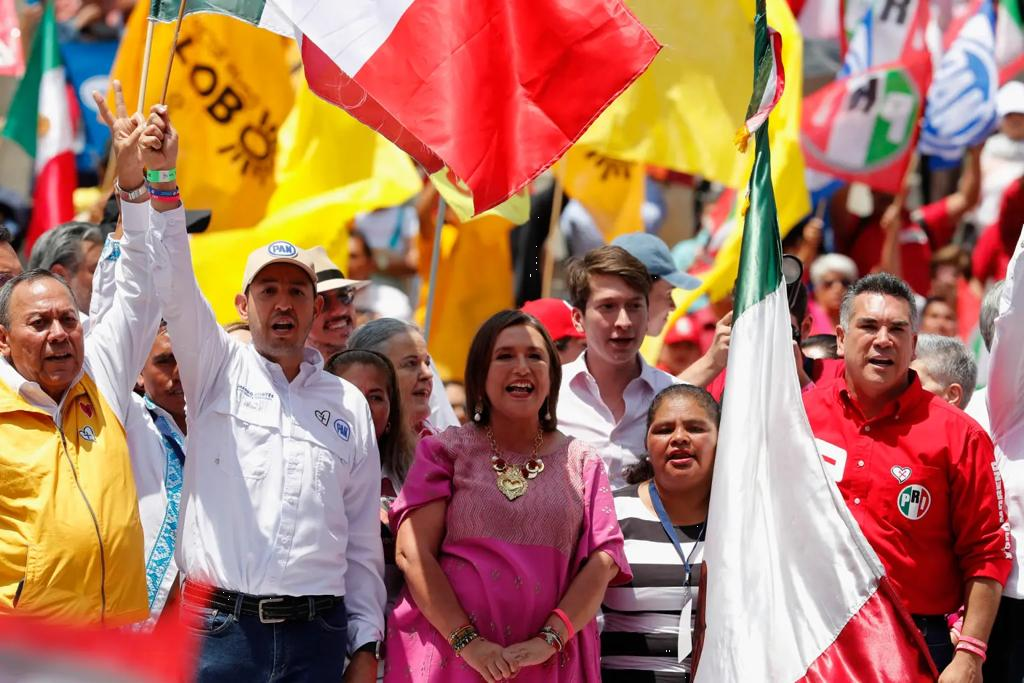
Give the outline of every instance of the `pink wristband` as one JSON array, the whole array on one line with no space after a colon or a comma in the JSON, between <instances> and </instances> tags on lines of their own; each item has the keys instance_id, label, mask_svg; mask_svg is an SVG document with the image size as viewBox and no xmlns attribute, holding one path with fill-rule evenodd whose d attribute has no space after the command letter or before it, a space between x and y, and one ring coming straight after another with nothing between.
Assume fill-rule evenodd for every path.
<instances>
[{"instance_id":1,"label":"pink wristband","mask_svg":"<svg viewBox=\"0 0 1024 683\"><path fill-rule=\"evenodd\" d=\"M552 611L552 614L559 618L566 627L568 635L566 639L567 641L573 638L575 631L571 622L566 614L563 610L557 608Z\"/></svg>"},{"instance_id":2,"label":"pink wristband","mask_svg":"<svg viewBox=\"0 0 1024 683\"><path fill-rule=\"evenodd\" d=\"M987 653L987 643L978 639L968 636L962 636L962 634L959 638L960 641L969 644L978 648Z\"/></svg>"},{"instance_id":3,"label":"pink wristband","mask_svg":"<svg viewBox=\"0 0 1024 683\"><path fill-rule=\"evenodd\" d=\"M962 639L957 644L955 649L958 651L964 651L976 655L980 658L983 664L986 660L986 654L985 650Z\"/></svg>"}]
</instances>

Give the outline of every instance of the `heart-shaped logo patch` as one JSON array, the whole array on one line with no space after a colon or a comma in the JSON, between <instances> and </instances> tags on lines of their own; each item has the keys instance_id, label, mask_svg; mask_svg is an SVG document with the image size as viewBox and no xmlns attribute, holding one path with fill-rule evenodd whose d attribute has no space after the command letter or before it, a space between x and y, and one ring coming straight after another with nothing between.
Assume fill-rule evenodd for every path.
<instances>
[{"instance_id":1,"label":"heart-shaped logo patch","mask_svg":"<svg viewBox=\"0 0 1024 683\"><path fill-rule=\"evenodd\" d=\"M325 426L329 425L330 419L330 411L326 410L315 410L315 416L319 422Z\"/></svg>"},{"instance_id":2,"label":"heart-shaped logo patch","mask_svg":"<svg viewBox=\"0 0 1024 683\"><path fill-rule=\"evenodd\" d=\"M96 435L94 431L91 426L87 426L79 431L80 436L87 441L92 442L96 442Z\"/></svg>"},{"instance_id":3,"label":"heart-shaped logo patch","mask_svg":"<svg viewBox=\"0 0 1024 683\"><path fill-rule=\"evenodd\" d=\"M80 407L82 411L87 417L91 419L93 417L94 413L93 405L88 400L84 399L80 403Z\"/></svg>"},{"instance_id":4,"label":"heart-shaped logo patch","mask_svg":"<svg viewBox=\"0 0 1024 683\"><path fill-rule=\"evenodd\" d=\"M908 480L912 473L911 467L902 467L897 465L892 467L890 471L899 483L903 483Z\"/></svg>"}]
</instances>

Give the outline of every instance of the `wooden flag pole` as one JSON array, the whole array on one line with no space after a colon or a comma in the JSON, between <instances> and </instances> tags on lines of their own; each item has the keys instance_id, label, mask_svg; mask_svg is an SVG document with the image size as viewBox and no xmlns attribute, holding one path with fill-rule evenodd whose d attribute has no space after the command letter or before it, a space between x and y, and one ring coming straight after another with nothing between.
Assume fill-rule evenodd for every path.
<instances>
[{"instance_id":1,"label":"wooden flag pole","mask_svg":"<svg viewBox=\"0 0 1024 683\"><path fill-rule=\"evenodd\" d=\"M144 50L144 55L139 87L139 91L137 103L137 112L141 114L145 117L144 109L150 64L155 23L154 19L150 17L147 23L147 31ZM157 2L157 7L159 7L159 2Z\"/></svg>"},{"instance_id":2,"label":"wooden flag pole","mask_svg":"<svg viewBox=\"0 0 1024 683\"><path fill-rule=\"evenodd\" d=\"M550 297L554 273L554 261L555 247L557 242L561 211L564 195L564 186L557 176L555 176L551 215L548 233L544 245L544 253L541 296L545 298Z\"/></svg>"},{"instance_id":3,"label":"wooden flag pole","mask_svg":"<svg viewBox=\"0 0 1024 683\"><path fill-rule=\"evenodd\" d=\"M175 55L182 22L185 12L187 0L181 0L175 26L175 30L173 39L171 43L170 53L161 95L159 102L162 104L166 104L166 98Z\"/></svg>"},{"instance_id":4,"label":"wooden flag pole","mask_svg":"<svg viewBox=\"0 0 1024 683\"><path fill-rule=\"evenodd\" d=\"M424 337L429 347L430 337L433 319L437 281L437 273L439 265L439 254L441 247L441 238L447 206L444 197L439 194L437 214L431 259L428 293L424 325Z\"/></svg>"}]
</instances>

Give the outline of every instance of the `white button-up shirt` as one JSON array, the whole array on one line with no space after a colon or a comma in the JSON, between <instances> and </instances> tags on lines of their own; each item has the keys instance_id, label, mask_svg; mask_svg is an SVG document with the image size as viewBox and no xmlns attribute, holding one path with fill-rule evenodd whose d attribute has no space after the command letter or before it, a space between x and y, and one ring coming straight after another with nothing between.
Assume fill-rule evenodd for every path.
<instances>
[{"instance_id":1,"label":"white button-up shirt","mask_svg":"<svg viewBox=\"0 0 1024 683\"><path fill-rule=\"evenodd\" d=\"M578 359L562 367L562 378L557 409L558 427L565 434L591 444L601 454L613 489L625 486L624 469L638 461L645 452L646 422L647 411L655 395L663 389L679 382L676 378L649 365L640 357L641 373L628 384L624 393L625 412L617 422L602 400L597 382L588 370L585 351Z\"/></svg>"},{"instance_id":2,"label":"white button-up shirt","mask_svg":"<svg viewBox=\"0 0 1024 683\"><path fill-rule=\"evenodd\" d=\"M185 578L252 595L344 595L348 614L350 651L383 637L385 593L379 521L380 463L368 404L356 387L324 371L320 353L308 348L298 374L290 383L278 364L259 355L254 346L235 343L218 324L193 275L183 208L164 213L150 213L155 235L163 236L153 242L154 280L173 345L188 406L188 445L177 558Z\"/></svg>"},{"instance_id":3,"label":"white button-up shirt","mask_svg":"<svg viewBox=\"0 0 1024 683\"><path fill-rule=\"evenodd\" d=\"M124 425L138 497L140 519L143 527L146 577L150 616L142 627L148 630L156 625L178 575L178 568L174 556L183 480L183 467L174 451L167 446L154 418L161 420L170 437L183 449L186 439L171 415L145 398L132 391ZM121 246L119 241L108 236L94 275L89 316L92 325L101 321L113 308L118 283L124 281L120 260ZM124 222L132 228L148 229L149 219L148 203L138 204L124 203L122 211Z\"/></svg>"},{"instance_id":4,"label":"white button-up shirt","mask_svg":"<svg viewBox=\"0 0 1024 683\"><path fill-rule=\"evenodd\" d=\"M987 385L988 429L995 446L996 460L1003 483L1005 495L1003 512L1009 519L1014 563L1003 592L1006 596L1017 599L1024 598L1024 494L1024 352L1024 235L1022 235L1007 269L1007 277L1000 298L989 365L989 380Z\"/></svg>"}]
</instances>

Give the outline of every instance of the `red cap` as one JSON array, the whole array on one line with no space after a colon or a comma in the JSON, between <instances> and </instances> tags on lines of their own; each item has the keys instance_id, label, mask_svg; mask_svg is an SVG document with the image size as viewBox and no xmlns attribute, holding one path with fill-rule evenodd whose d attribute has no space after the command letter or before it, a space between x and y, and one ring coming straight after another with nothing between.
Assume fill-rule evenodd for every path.
<instances>
[{"instance_id":1,"label":"red cap","mask_svg":"<svg viewBox=\"0 0 1024 683\"><path fill-rule=\"evenodd\" d=\"M520 310L537 318L548 332L551 338L556 341L565 337L580 338L585 338L585 334L577 329L573 323L572 316L572 307L566 301L555 298L544 298L525 303Z\"/></svg>"},{"instance_id":2,"label":"red cap","mask_svg":"<svg viewBox=\"0 0 1024 683\"><path fill-rule=\"evenodd\" d=\"M700 346L701 338L701 331L699 327L690 316L686 315L678 318L665 334L664 344L669 345L684 342L691 342Z\"/></svg>"}]
</instances>

